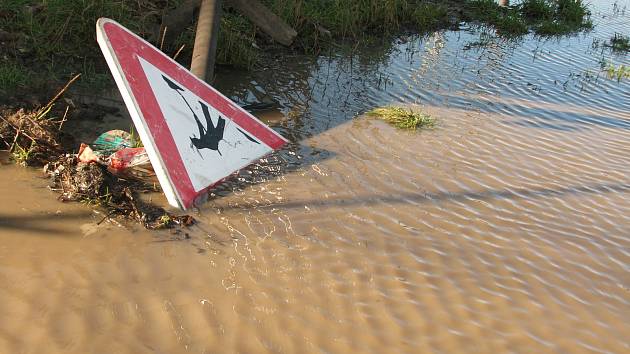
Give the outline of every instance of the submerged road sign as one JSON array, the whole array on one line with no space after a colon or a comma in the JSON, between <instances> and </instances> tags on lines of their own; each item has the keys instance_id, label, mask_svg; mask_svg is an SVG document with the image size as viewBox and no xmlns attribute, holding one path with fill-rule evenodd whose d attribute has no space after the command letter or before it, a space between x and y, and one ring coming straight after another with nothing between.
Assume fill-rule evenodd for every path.
<instances>
[{"instance_id":1,"label":"submerged road sign","mask_svg":"<svg viewBox=\"0 0 630 354\"><path fill-rule=\"evenodd\" d=\"M185 209L191 206L197 197L229 175L285 144L285 139L206 83L198 79L186 69L153 46L113 20L102 18L97 21L97 39L99 44L140 136L169 204Z\"/></svg>"}]
</instances>

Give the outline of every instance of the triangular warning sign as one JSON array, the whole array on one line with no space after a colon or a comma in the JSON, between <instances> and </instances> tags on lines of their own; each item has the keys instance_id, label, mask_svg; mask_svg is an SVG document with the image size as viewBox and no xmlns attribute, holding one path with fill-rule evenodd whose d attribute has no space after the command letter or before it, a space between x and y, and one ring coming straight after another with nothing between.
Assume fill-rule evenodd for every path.
<instances>
[{"instance_id":1,"label":"triangular warning sign","mask_svg":"<svg viewBox=\"0 0 630 354\"><path fill-rule=\"evenodd\" d=\"M226 177L285 144L287 140L264 124L156 48L113 20L102 18L97 21L97 39L154 168L159 181L171 205L185 209L194 204L195 198Z\"/></svg>"}]
</instances>

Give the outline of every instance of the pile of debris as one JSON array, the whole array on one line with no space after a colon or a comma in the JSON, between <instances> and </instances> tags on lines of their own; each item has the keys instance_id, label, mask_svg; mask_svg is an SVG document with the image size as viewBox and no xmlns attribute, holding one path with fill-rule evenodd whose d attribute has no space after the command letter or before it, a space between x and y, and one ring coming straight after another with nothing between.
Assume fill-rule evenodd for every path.
<instances>
[{"instance_id":1,"label":"pile of debris","mask_svg":"<svg viewBox=\"0 0 630 354\"><path fill-rule=\"evenodd\" d=\"M21 165L40 165L46 162L48 156L60 155L63 151L60 141L61 134L60 131L65 120L65 116L60 120L44 119L48 111L43 109L32 111L26 111L23 109L13 112L7 109L0 112L0 141L8 150L12 155L14 160Z\"/></svg>"},{"instance_id":2,"label":"pile of debris","mask_svg":"<svg viewBox=\"0 0 630 354\"><path fill-rule=\"evenodd\" d=\"M63 201L79 201L105 209L107 219L114 217L127 217L139 222L148 229L170 228L178 226L188 226L194 223L194 219L188 215L175 215L158 206L142 201L139 197L140 193L160 191L145 150L141 143L130 134L119 130L108 131L100 135L91 145L82 144L77 154L66 153L71 150L68 140L62 132L63 123L67 120L69 107L65 109L60 119L53 118L61 114L54 107L55 102L73 81L71 81L60 93L44 107L30 111L22 109L16 111L0 110L0 144L5 145L15 162L25 166L43 166L45 174L51 178L51 189L60 193L59 199Z\"/></svg>"}]
</instances>

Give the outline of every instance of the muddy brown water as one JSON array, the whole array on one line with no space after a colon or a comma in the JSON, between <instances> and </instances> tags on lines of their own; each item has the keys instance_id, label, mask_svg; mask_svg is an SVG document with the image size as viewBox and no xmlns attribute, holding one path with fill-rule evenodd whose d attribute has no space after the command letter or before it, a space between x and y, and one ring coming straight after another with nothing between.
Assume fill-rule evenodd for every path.
<instances>
[{"instance_id":1,"label":"muddy brown water","mask_svg":"<svg viewBox=\"0 0 630 354\"><path fill-rule=\"evenodd\" d=\"M218 86L239 101L272 99L282 104L281 113L260 115L292 142L287 148L250 167L217 189L211 201L195 212L200 224L189 231L189 237L99 222L103 217L80 204L58 203L36 171L1 164L0 168L0 353L357 353L629 353L630 341L630 83L610 80L600 73L600 59L630 65L630 55L616 54L592 44L630 29L630 14L617 11L607 1L594 2L594 32L550 41L531 37L518 41L504 41L476 29L436 33L425 38L399 37L386 44L352 53L337 53L315 59L296 57L252 74L225 73ZM416 133L402 132L360 113L384 104L419 105L440 120L436 129ZM107 121L125 126L128 120L109 117Z\"/></svg>"}]
</instances>

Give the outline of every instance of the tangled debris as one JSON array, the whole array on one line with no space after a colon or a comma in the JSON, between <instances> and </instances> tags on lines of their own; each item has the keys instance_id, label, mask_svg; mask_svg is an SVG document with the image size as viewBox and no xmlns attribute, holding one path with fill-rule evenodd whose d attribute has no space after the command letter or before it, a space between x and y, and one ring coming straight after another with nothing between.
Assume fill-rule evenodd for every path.
<instances>
[{"instance_id":1,"label":"tangled debris","mask_svg":"<svg viewBox=\"0 0 630 354\"><path fill-rule=\"evenodd\" d=\"M101 206L107 210L107 218L115 215L130 217L149 229L157 229L191 225L194 221L190 215L177 216L172 214L157 206L144 202L138 198L138 193L157 191L157 187L152 186L143 182L119 178L113 175L104 167L97 163L87 163L79 161L76 155L67 154L45 166L43 171L51 177L51 189L60 193L60 200L65 201L78 201Z\"/></svg>"},{"instance_id":2,"label":"tangled debris","mask_svg":"<svg viewBox=\"0 0 630 354\"><path fill-rule=\"evenodd\" d=\"M140 193L160 191L158 186L129 176L120 177L115 175L104 166L95 161L81 162L77 154L70 154L71 146L62 131L63 123L67 120L69 107L65 109L61 119L54 118L59 112L53 108L55 102L78 77L77 75L44 107L30 111L22 109L15 111L7 109L0 111L0 144L4 145L15 162L24 166L44 166L44 172L51 180L50 189L60 193L59 199L63 201L77 201L105 209L107 219L117 216L131 218L149 229L155 229L190 226L195 220L189 215L178 216L168 212L162 208L143 201L139 197Z\"/></svg>"},{"instance_id":3,"label":"tangled debris","mask_svg":"<svg viewBox=\"0 0 630 354\"><path fill-rule=\"evenodd\" d=\"M15 112L5 111L0 113L0 139L12 155L12 158L18 163L22 165L39 165L44 164L48 157L61 154L63 150L59 140L60 136L59 132L63 124L65 117L60 121L56 121L52 119L43 119L46 112L36 111L27 111L21 109Z\"/></svg>"}]
</instances>

